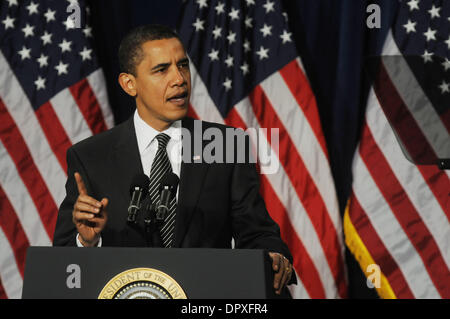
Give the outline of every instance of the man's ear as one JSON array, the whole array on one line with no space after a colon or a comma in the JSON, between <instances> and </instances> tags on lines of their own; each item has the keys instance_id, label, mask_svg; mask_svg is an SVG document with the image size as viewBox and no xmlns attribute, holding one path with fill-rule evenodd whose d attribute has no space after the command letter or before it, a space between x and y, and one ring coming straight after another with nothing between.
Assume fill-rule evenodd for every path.
<instances>
[{"instance_id":1,"label":"man's ear","mask_svg":"<svg viewBox=\"0 0 450 319\"><path fill-rule=\"evenodd\" d=\"M133 97L135 97L137 93L136 90L136 83L135 76L131 74L123 72L119 74L118 81L123 90L128 94Z\"/></svg>"}]
</instances>

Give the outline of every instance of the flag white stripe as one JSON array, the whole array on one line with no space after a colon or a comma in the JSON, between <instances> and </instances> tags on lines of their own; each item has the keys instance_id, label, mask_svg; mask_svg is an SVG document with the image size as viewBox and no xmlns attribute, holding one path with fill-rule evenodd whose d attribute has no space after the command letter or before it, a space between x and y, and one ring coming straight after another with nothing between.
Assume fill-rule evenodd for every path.
<instances>
[{"instance_id":1,"label":"flag white stripe","mask_svg":"<svg viewBox=\"0 0 450 319\"><path fill-rule=\"evenodd\" d=\"M299 155L302 159L324 202L330 218L338 235L341 234L342 228L336 193L330 185L334 185L334 181L331 174L331 170L326 157L302 109L297 103L295 98L290 90L286 85L284 80L277 71L260 84L289 135ZM342 236L337 236L339 241L340 247L344 247Z\"/></svg>"},{"instance_id":2,"label":"flag white stripe","mask_svg":"<svg viewBox=\"0 0 450 319\"><path fill-rule=\"evenodd\" d=\"M450 230L450 225L444 212L417 167L405 158L399 145L393 142L396 138L384 114L372 88L369 96L367 114L367 123L377 144L388 162L393 172L426 226L434 238L447 265L450 269Z\"/></svg>"},{"instance_id":3,"label":"flag white stripe","mask_svg":"<svg viewBox=\"0 0 450 319\"><path fill-rule=\"evenodd\" d=\"M354 179L353 186L353 191L361 206L381 240L398 265L404 276L404 277L416 298L441 298L428 274L421 258L395 217L390 207L377 187L361 157L358 149L358 156L356 156L353 165L353 175L359 177Z\"/></svg>"},{"instance_id":4,"label":"flag white stripe","mask_svg":"<svg viewBox=\"0 0 450 319\"><path fill-rule=\"evenodd\" d=\"M336 285L332 273L326 260L327 260L314 227L300 200L297 195L294 188L281 163L278 163L279 169L277 173L265 175L277 196L285 208L292 226L296 232L298 237L302 242L321 278L322 282L327 298L337 298ZM252 108L249 99L245 98L234 107L248 127L252 127L258 130L260 127L255 114L252 112ZM271 146L265 136L259 136L263 149ZM279 161L274 151L273 156L271 160Z\"/></svg>"},{"instance_id":5,"label":"flag white stripe","mask_svg":"<svg viewBox=\"0 0 450 319\"><path fill-rule=\"evenodd\" d=\"M395 60L390 57L383 57L383 63L388 74L397 91L408 108L417 123L421 129L428 142L439 158L450 158L450 136L446 128L443 124L439 116L419 84L409 66L403 57L394 40L390 31L383 51L383 55L396 55Z\"/></svg>"},{"instance_id":6,"label":"flag white stripe","mask_svg":"<svg viewBox=\"0 0 450 319\"><path fill-rule=\"evenodd\" d=\"M17 265L15 257L8 240L4 233L2 228L0 226L0 276L2 284L6 294L9 299L17 299L21 298L22 292L22 288L23 280Z\"/></svg>"},{"instance_id":7,"label":"flag white stripe","mask_svg":"<svg viewBox=\"0 0 450 319\"><path fill-rule=\"evenodd\" d=\"M81 113L78 105L71 93L69 89L66 88L61 91L51 98L50 102L62 126L65 130L67 134L71 141L71 144L74 144L92 135L92 132L82 113Z\"/></svg>"},{"instance_id":8,"label":"flag white stripe","mask_svg":"<svg viewBox=\"0 0 450 319\"><path fill-rule=\"evenodd\" d=\"M30 245L36 245L47 246L51 244L51 242L35 205L14 164L2 142L0 140L0 167L2 168L0 171L0 183L4 191L16 213L16 214L29 241Z\"/></svg>"},{"instance_id":9,"label":"flag white stripe","mask_svg":"<svg viewBox=\"0 0 450 319\"><path fill-rule=\"evenodd\" d=\"M4 56L0 51L0 96L23 137L34 162L39 170L41 176L45 176L44 181L52 196L56 204L61 203L65 195L65 186L66 175L48 143L45 135L36 117L33 109L14 74L10 69Z\"/></svg>"},{"instance_id":10,"label":"flag white stripe","mask_svg":"<svg viewBox=\"0 0 450 319\"><path fill-rule=\"evenodd\" d=\"M311 298L304 286L298 274L293 267L293 272L292 276L296 275L297 280L297 284L292 284L288 286L287 286L290 292L293 299L311 299Z\"/></svg>"},{"instance_id":11,"label":"flag white stripe","mask_svg":"<svg viewBox=\"0 0 450 319\"><path fill-rule=\"evenodd\" d=\"M102 69L98 69L91 73L87 78L87 80L98 101L104 120L108 130L114 126L114 118L113 113L110 107L108 100L107 92L105 84L106 83Z\"/></svg>"},{"instance_id":12,"label":"flag white stripe","mask_svg":"<svg viewBox=\"0 0 450 319\"><path fill-rule=\"evenodd\" d=\"M214 103L210 97L206 87L203 82L201 78L198 74L196 69L194 63L190 63L190 70L192 82L192 87L194 88L193 93L191 96L191 104L200 119L206 121L224 124L223 118Z\"/></svg>"}]
</instances>

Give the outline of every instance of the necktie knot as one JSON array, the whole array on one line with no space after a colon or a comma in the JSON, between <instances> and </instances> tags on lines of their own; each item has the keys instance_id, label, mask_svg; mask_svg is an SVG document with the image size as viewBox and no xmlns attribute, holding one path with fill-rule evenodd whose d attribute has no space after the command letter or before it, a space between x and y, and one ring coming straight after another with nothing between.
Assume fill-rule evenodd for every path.
<instances>
[{"instance_id":1,"label":"necktie knot","mask_svg":"<svg viewBox=\"0 0 450 319\"><path fill-rule=\"evenodd\" d=\"M166 148L168 143L170 139L170 136L164 133L161 133L157 135L156 138L158 141L158 149L163 148L165 149Z\"/></svg>"}]
</instances>

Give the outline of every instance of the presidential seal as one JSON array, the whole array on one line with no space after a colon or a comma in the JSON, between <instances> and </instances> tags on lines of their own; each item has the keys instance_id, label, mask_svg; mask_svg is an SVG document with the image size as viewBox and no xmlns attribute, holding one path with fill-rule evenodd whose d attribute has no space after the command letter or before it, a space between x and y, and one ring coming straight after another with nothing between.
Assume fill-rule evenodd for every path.
<instances>
[{"instance_id":1,"label":"presidential seal","mask_svg":"<svg viewBox=\"0 0 450 319\"><path fill-rule=\"evenodd\" d=\"M155 269L147 268L133 268L125 271L117 275L107 283L99 294L98 299L187 299L186 295L179 284L171 277L165 273Z\"/></svg>"}]
</instances>

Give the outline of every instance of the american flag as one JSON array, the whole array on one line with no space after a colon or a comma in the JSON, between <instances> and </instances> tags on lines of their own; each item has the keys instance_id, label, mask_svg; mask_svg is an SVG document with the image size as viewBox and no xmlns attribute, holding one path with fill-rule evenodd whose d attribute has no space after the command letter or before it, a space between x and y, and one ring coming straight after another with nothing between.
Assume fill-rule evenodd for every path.
<instances>
[{"instance_id":1,"label":"american flag","mask_svg":"<svg viewBox=\"0 0 450 319\"><path fill-rule=\"evenodd\" d=\"M365 121L359 146L353 164L353 192L344 219L344 228L347 244L359 261L364 272L371 263L380 266L380 285L376 288L382 298L450 298L450 173L437 167L437 158L450 158L450 88L450 5L449 1L410 0L401 2L394 24L387 37L374 79L374 85L369 95Z\"/></svg>"},{"instance_id":2,"label":"american flag","mask_svg":"<svg viewBox=\"0 0 450 319\"><path fill-rule=\"evenodd\" d=\"M97 63L92 44L92 29L88 24L89 10L82 1L28 1L9 0L1 2L0 11L0 208L0 298L20 298L24 271L25 252L28 247L51 245L58 208L65 195L66 168L66 149L76 142L113 126L113 117L108 104L103 74Z\"/></svg>"},{"instance_id":3,"label":"american flag","mask_svg":"<svg viewBox=\"0 0 450 319\"><path fill-rule=\"evenodd\" d=\"M190 109L190 114L197 118L247 129L267 128L267 135L257 136L276 153L271 159L280 165L276 173L261 175L261 191L272 218L280 225L282 237L288 245L294 257L294 268L298 277L298 284L290 287L293 298L329 298L346 297L347 293L341 220L329 162L329 158L315 100L293 41L292 33L288 29L287 15L282 9L280 1L263 0L227 1L214 1L199 0L185 2L179 29L191 60L191 74L193 86ZM279 129L279 150L273 145L270 133L273 128Z\"/></svg>"}]
</instances>

